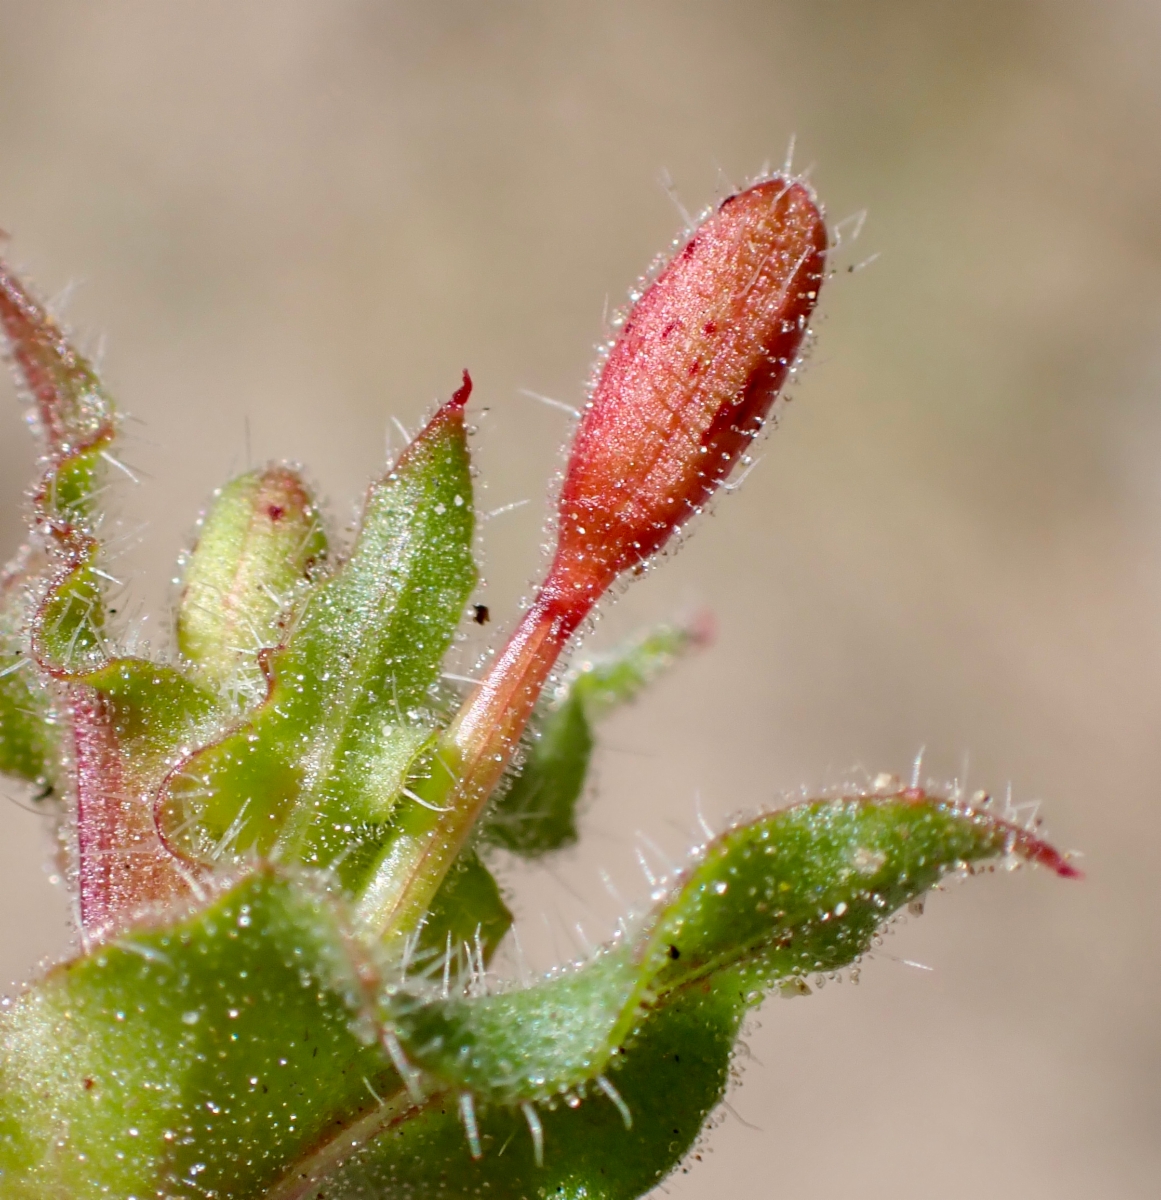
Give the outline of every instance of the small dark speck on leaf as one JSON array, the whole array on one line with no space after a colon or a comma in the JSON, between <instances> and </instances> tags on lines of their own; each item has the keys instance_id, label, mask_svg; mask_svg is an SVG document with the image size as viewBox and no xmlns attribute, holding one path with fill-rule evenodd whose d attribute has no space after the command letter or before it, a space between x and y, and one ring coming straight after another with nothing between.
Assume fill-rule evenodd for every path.
<instances>
[{"instance_id":1,"label":"small dark speck on leaf","mask_svg":"<svg viewBox=\"0 0 1161 1200\"><path fill-rule=\"evenodd\" d=\"M473 619L477 625L485 625L490 619L490 612L488 606L481 604L476 604L472 606L473 608Z\"/></svg>"}]
</instances>

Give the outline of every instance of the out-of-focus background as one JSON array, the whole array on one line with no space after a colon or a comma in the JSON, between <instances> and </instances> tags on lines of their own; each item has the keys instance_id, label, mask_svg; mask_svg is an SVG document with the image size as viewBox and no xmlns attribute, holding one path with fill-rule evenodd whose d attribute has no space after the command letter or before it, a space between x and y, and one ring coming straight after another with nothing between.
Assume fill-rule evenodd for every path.
<instances>
[{"instance_id":1,"label":"out-of-focus background","mask_svg":"<svg viewBox=\"0 0 1161 1200\"><path fill-rule=\"evenodd\" d=\"M135 416L125 455L145 480L120 501L130 537L120 563L144 603L164 606L174 561L209 490L252 460L305 459L340 524L384 459L392 414L411 427L472 368L485 509L532 501L484 526L485 591L498 639L541 565L545 504L569 417L520 394L522 388L578 405L603 318L682 226L676 200L694 212L785 155L791 136L834 220L868 209L863 235L836 256L810 365L759 465L678 554L608 610L591 641L604 646L643 622L704 607L717 614L719 641L606 726L586 847L545 870L512 874L527 940L547 957L575 954L570 928L607 935L615 907L596 879L601 866L636 897L646 886L631 864L638 829L676 858L690 839L696 795L711 819L800 787L836 785L857 766L906 774L925 745L924 775L1012 792L1016 804L1043 799L1049 834L1086 854L1082 885L1027 871L950 888L850 981L804 1000L768 1002L747 1041L753 1057L700 1166L666 1186L676 1196L860 1195L895 1199L1154 1197L1161 1158L1159 887L1161 796L1161 6L1142 0L666 0L451 0L447 2L58 0L0 5L0 225L13 236L6 253L51 296L77 282L65 314L104 354L108 383ZM12 787L0 811L1 980L17 980L68 945L67 904L49 881L42 821ZM8 385L0 409L0 535L5 553L20 542L18 507L34 458Z\"/></svg>"}]
</instances>

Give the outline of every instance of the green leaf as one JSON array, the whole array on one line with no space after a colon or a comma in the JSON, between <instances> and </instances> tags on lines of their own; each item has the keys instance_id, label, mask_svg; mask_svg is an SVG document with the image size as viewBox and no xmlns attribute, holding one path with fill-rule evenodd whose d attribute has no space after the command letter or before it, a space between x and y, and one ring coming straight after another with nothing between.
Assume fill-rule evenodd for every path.
<instances>
[{"instance_id":1,"label":"green leaf","mask_svg":"<svg viewBox=\"0 0 1161 1200\"><path fill-rule=\"evenodd\" d=\"M161 783L187 746L197 744L219 727L223 712L218 698L173 668L139 659L115 659L69 685L68 708L73 728L79 899L82 922L89 935L127 923L143 906L191 896L190 875L159 840L154 818L154 799Z\"/></svg>"},{"instance_id":2,"label":"green leaf","mask_svg":"<svg viewBox=\"0 0 1161 1200\"><path fill-rule=\"evenodd\" d=\"M589 660L570 671L550 701L539 706L531 722L525 759L508 789L493 802L481 824L480 835L484 842L533 859L577 842L577 807L583 793L594 743L593 724L612 709L635 698L643 688L706 635L697 628L662 625L609 654Z\"/></svg>"},{"instance_id":3,"label":"green leaf","mask_svg":"<svg viewBox=\"0 0 1161 1200\"><path fill-rule=\"evenodd\" d=\"M473 524L471 483L462 409L469 392L466 383L403 454L390 473L371 488L355 548L341 571L310 589L292 634L267 660L272 682L267 700L222 740L195 753L171 779L159 805L159 819L171 843L197 861L220 864L253 852L330 868L351 888L384 834L385 823L415 762L430 742L438 719L432 694L438 670L475 579L471 550Z\"/></svg>"},{"instance_id":4,"label":"green leaf","mask_svg":"<svg viewBox=\"0 0 1161 1200\"><path fill-rule=\"evenodd\" d=\"M590 961L523 990L449 999L397 988L385 999L384 1010L422 1089L439 1096L413 1124L385 1134L339 1173L327 1196L375 1195L371 1188L391 1183L404 1194L470 1194L486 1185L504 1195L561 1187L566 1195L635 1196L674 1166L724 1086L733 1036L744 1012L778 983L851 965L867 950L878 927L903 904L935 885L948 870L1007 853L1044 863L1064 875L1076 873L1055 851L1023 831L991 816L915 792L888 797L859 796L799 804L731 829L700 850L691 866L655 894L655 905L629 934ZM629 1131L594 1144L591 1131L614 1129L608 1110L574 1125L552 1105L575 1106L613 1108ZM456 1096L459 1116L479 1165L448 1158ZM521 1107L533 1160L543 1158L544 1171L529 1169L527 1149L509 1163L507 1144L520 1128L510 1110ZM665 1089L662 1065L670 1054L683 1056L684 1068ZM536 1106L550 1106L547 1120Z\"/></svg>"},{"instance_id":5,"label":"green leaf","mask_svg":"<svg viewBox=\"0 0 1161 1200\"><path fill-rule=\"evenodd\" d=\"M525 759L512 784L493 801L480 824L480 840L530 859L576 844L578 839L577 808L583 793L595 739L582 697L572 690L558 703L531 720Z\"/></svg>"},{"instance_id":6,"label":"green leaf","mask_svg":"<svg viewBox=\"0 0 1161 1200\"><path fill-rule=\"evenodd\" d=\"M33 531L42 543L47 558L44 574L51 586L32 628L32 649L45 668L61 675L98 666L104 655L102 581L97 571L93 521L106 465L115 461L108 452L115 436L115 411L92 366L76 351L58 325L7 268L0 263L0 320L21 389L32 402L36 428L44 445L47 468L33 495Z\"/></svg>"},{"instance_id":7,"label":"green leaf","mask_svg":"<svg viewBox=\"0 0 1161 1200\"><path fill-rule=\"evenodd\" d=\"M109 661L100 669L84 676L84 684L103 694L106 699L119 747L124 757L126 770L145 787L149 781L159 781L181 747L195 743L213 729L223 712L216 696L175 668L143 659L120 658Z\"/></svg>"},{"instance_id":8,"label":"green leaf","mask_svg":"<svg viewBox=\"0 0 1161 1200\"><path fill-rule=\"evenodd\" d=\"M221 490L201 523L199 539L186 564L177 619L178 644L183 655L206 685L253 703L265 696L268 682L259 662L259 651L278 645L286 635L285 623L295 600L326 554L326 537L311 495L297 474L284 466L245 473Z\"/></svg>"},{"instance_id":9,"label":"green leaf","mask_svg":"<svg viewBox=\"0 0 1161 1200\"><path fill-rule=\"evenodd\" d=\"M710 637L704 617L688 625L662 624L639 635L624 645L608 653L583 662L568 673L563 684L564 698L572 698L582 703L590 721L599 721L612 710L636 699L640 692L691 650L704 644Z\"/></svg>"},{"instance_id":10,"label":"green leaf","mask_svg":"<svg viewBox=\"0 0 1161 1200\"><path fill-rule=\"evenodd\" d=\"M547 1099L591 1079L637 1020L641 1006L724 970L737 970L750 983L753 1003L781 979L848 966L864 951L882 921L910 899L931 887L950 867L1028 845L1027 836L991 818L923 797L858 797L797 804L726 832L702 851L695 864L664 889L636 932L582 967L526 989L479 998L442 1000L400 992L386 1008L415 1065L450 1085L505 1103Z\"/></svg>"},{"instance_id":11,"label":"green leaf","mask_svg":"<svg viewBox=\"0 0 1161 1200\"><path fill-rule=\"evenodd\" d=\"M52 713L51 695L30 655L28 639L30 576L35 573L29 569L30 551L24 551L0 576L0 771L52 791L58 783L56 769L58 734Z\"/></svg>"},{"instance_id":12,"label":"green leaf","mask_svg":"<svg viewBox=\"0 0 1161 1200\"><path fill-rule=\"evenodd\" d=\"M577 1109L566 1103L524 1111L503 1105L481 1106L476 1115L480 1158L471 1158L459 1096L447 1092L433 1099L414 1118L393 1124L309 1193L316 1200L366 1200L391 1196L454 1197L491 1195L532 1200L547 1196L581 1200L634 1200L659 1183L690 1150L728 1083L730 1058L744 1010L728 977L674 996L662 1007L646 1011L625 1048L623 1067L604 1080L608 1093L597 1083Z\"/></svg>"},{"instance_id":13,"label":"green leaf","mask_svg":"<svg viewBox=\"0 0 1161 1200\"><path fill-rule=\"evenodd\" d=\"M9 1200L59 1196L80 1200L99 1197L214 1196L236 1200L260 1196L328 1132L381 1108L377 1097L399 1092L399 1081L374 1035L366 973L329 902L306 881L262 870L211 904L205 911L166 927L135 931L55 970L0 1016L0 1192Z\"/></svg>"},{"instance_id":14,"label":"green leaf","mask_svg":"<svg viewBox=\"0 0 1161 1200\"><path fill-rule=\"evenodd\" d=\"M114 408L90 363L71 345L62 330L4 263L0 263L0 320L21 389L34 408L35 425L54 468L85 449L107 444L113 433ZM59 482L49 506L59 512L73 509L76 503L87 506L92 490L85 487L74 504L72 488L67 477Z\"/></svg>"},{"instance_id":15,"label":"green leaf","mask_svg":"<svg viewBox=\"0 0 1161 1200\"><path fill-rule=\"evenodd\" d=\"M33 622L32 647L37 660L45 670L60 679L78 678L104 665L112 655L106 636L105 582L99 565L99 543L79 527L71 527L55 534L55 570L50 576L50 588Z\"/></svg>"}]
</instances>

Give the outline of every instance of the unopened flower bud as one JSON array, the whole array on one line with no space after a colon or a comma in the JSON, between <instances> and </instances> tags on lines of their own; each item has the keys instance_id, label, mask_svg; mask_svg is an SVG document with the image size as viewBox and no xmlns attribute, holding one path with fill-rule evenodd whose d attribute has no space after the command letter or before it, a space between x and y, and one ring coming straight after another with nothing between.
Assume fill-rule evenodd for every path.
<instances>
[{"instance_id":1,"label":"unopened flower bud","mask_svg":"<svg viewBox=\"0 0 1161 1200\"><path fill-rule=\"evenodd\" d=\"M326 551L326 540L315 504L300 477L287 466L274 466L236 478L219 492L202 522L199 539L186 565L177 622L179 648L191 665L210 685L253 699L265 689L257 652L278 643L284 632L280 627L297 590Z\"/></svg>"},{"instance_id":2,"label":"unopened flower bud","mask_svg":"<svg viewBox=\"0 0 1161 1200\"><path fill-rule=\"evenodd\" d=\"M560 497L558 552L544 591L568 606L579 621L617 575L651 557L726 478L762 425L800 350L823 277L827 236L817 202L805 184L777 177L723 201L635 304L601 371L575 439Z\"/></svg>"}]
</instances>

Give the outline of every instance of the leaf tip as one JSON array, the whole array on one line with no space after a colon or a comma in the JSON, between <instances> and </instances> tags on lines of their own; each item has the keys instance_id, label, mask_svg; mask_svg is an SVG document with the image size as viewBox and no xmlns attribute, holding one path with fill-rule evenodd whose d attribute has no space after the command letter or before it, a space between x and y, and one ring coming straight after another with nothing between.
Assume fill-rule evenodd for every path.
<instances>
[{"instance_id":1,"label":"leaf tip","mask_svg":"<svg viewBox=\"0 0 1161 1200\"><path fill-rule=\"evenodd\" d=\"M1067 851L1063 852L1057 850L1048 843L1036 838L1030 838L1026 856L1027 860L1047 867L1060 877L1066 879L1085 880L1085 874L1072 860L1072 853Z\"/></svg>"},{"instance_id":2,"label":"leaf tip","mask_svg":"<svg viewBox=\"0 0 1161 1200\"><path fill-rule=\"evenodd\" d=\"M471 395L473 387L473 382L468 369L464 368L462 374L462 382L445 406L445 410L458 409L462 411Z\"/></svg>"},{"instance_id":3,"label":"leaf tip","mask_svg":"<svg viewBox=\"0 0 1161 1200\"><path fill-rule=\"evenodd\" d=\"M1007 840L1007 852L1031 864L1046 867L1062 878L1081 880L1085 878L1083 871L1073 863L1074 852L1059 850L1049 842L1022 825L994 815L981 812L972 806L953 800L948 802L951 809L978 820L982 817L988 826L997 833L1004 834ZM916 804L928 803L935 799L923 787L904 788L900 793L901 798Z\"/></svg>"}]
</instances>

